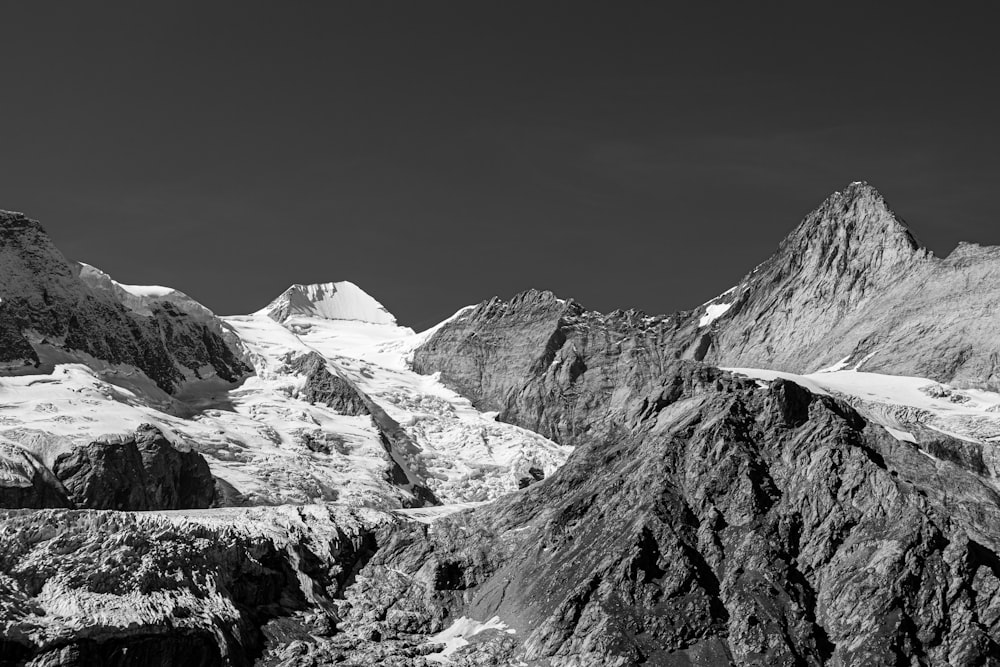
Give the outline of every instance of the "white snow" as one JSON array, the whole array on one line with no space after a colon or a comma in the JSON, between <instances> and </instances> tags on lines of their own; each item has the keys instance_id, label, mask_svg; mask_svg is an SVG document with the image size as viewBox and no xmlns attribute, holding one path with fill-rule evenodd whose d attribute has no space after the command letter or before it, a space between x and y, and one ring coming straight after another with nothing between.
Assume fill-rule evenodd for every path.
<instances>
[{"instance_id":1,"label":"white snow","mask_svg":"<svg viewBox=\"0 0 1000 667\"><path fill-rule=\"evenodd\" d=\"M469 644L468 639L487 630L497 630L504 631L510 634L515 634L515 630L507 628L507 625L500 620L499 616L495 616L485 622L479 622L464 616L458 619L447 629L433 636L427 643L432 644L444 643L447 647L440 652L429 654L424 657L428 660L445 664L451 663L450 656L459 649Z\"/></svg>"},{"instance_id":2,"label":"white snow","mask_svg":"<svg viewBox=\"0 0 1000 667\"><path fill-rule=\"evenodd\" d=\"M856 371L860 371L861 367L875 356L876 352L874 351L864 357L854 366L852 370Z\"/></svg>"},{"instance_id":3,"label":"white snow","mask_svg":"<svg viewBox=\"0 0 1000 667\"><path fill-rule=\"evenodd\" d=\"M725 314L731 307L732 303L723 303L721 304L711 304L706 307L706 313L699 319L699 328L704 327L709 325Z\"/></svg>"},{"instance_id":4,"label":"white snow","mask_svg":"<svg viewBox=\"0 0 1000 667\"><path fill-rule=\"evenodd\" d=\"M888 426L883 426L883 428L899 441L909 442L913 444L917 444L916 438L909 432Z\"/></svg>"},{"instance_id":5,"label":"white snow","mask_svg":"<svg viewBox=\"0 0 1000 667\"><path fill-rule=\"evenodd\" d=\"M477 503L517 489L517 479L533 466L552 474L572 451L533 432L497 421L494 413L481 413L466 399L444 386L436 376L422 376L409 369L407 358L436 328L416 335L411 329L393 324L326 318L334 313L371 316L380 306L358 290L356 300L324 300L317 315L288 315L281 324L266 313L225 318L257 372L236 388L219 380L191 383L176 397L165 394L143 373L131 366L116 366L40 344L39 352L52 374L0 377L0 442L8 441L31 452L50 467L60 453L108 434L132 432L141 423L157 424L175 444L193 448L205 455L214 475L229 483L254 504L330 502L399 509L410 497L389 481L393 464L370 417L342 415L324 405L312 404L298 398L306 380L289 363L312 352L324 357L330 372L352 381L401 425L417 447L408 460L411 469L427 471L425 483L445 503ZM412 517L417 520L434 520L430 514ZM341 297L351 292L337 284Z\"/></svg>"},{"instance_id":6,"label":"white snow","mask_svg":"<svg viewBox=\"0 0 1000 667\"><path fill-rule=\"evenodd\" d=\"M842 359L834 364L826 368L816 371L816 373L827 373L836 372L842 370L846 368L850 359L852 355L847 355Z\"/></svg>"},{"instance_id":7,"label":"white snow","mask_svg":"<svg viewBox=\"0 0 1000 667\"><path fill-rule=\"evenodd\" d=\"M142 286L138 285L129 285L113 281L115 285L127 292L137 297L154 298L164 297L176 291L173 288L161 286L153 285Z\"/></svg>"},{"instance_id":8,"label":"white snow","mask_svg":"<svg viewBox=\"0 0 1000 667\"><path fill-rule=\"evenodd\" d=\"M313 317L332 320L353 320L377 324L396 325L395 317L380 303L356 285L347 281L305 285L301 284L293 285L262 311L281 323L294 316Z\"/></svg>"},{"instance_id":9,"label":"white snow","mask_svg":"<svg viewBox=\"0 0 1000 667\"><path fill-rule=\"evenodd\" d=\"M444 502L465 502L486 500L516 488L516 476L533 466L541 468L547 476L554 472L571 452L571 448L559 445L531 431L495 420L495 414L480 412L465 398L443 385L437 375L419 375L409 368L408 357L437 327L416 335L408 328L349 321L335 321L305 317L291 317L284 324L302 343L331 361L341 374L354 382L402 426L421 449L420 458L431 474L428 485Z\"/></svg>"},{"instance_id":10,"label":"white snow","mask_svg":"<svg viewBox=\"0 0 1000 667\"><path fill-rule=\"evenodd\" d=\"M780 377L793 381L819 394L841 396L863 411L870 419L888 428L897 439L913 441L915 437L902 427L907 423L917 423L958 438L984 443L1000 443L1000 394L986 391L948 387L926 378L907 376L898 376L850 370L831 371L802 375L771 370L744 368L727 368L727 370L768 382Z\"/></svg>"},{"instance_id":11,"label":"white snow","mask_svg":"<svg viewBox=\"0 0 1000 667\"><path fill-rule=\"evenodd\" d=\"M707 306L714 303L724 297L734 292L739 289L741 285L736 285L731 287L710 300L700 305L703 306Z\"/></svg>"}]
</instances>

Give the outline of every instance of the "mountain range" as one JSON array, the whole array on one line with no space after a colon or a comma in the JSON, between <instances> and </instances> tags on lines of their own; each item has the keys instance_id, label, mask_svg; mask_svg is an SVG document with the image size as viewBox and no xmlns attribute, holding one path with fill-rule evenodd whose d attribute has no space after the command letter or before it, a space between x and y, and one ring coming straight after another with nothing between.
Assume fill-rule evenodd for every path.
<instances>
[{"instance_id":1,"label":"mountain range","mask_svg":"<svg viewBox=\"0 0 1000 667\"><path fill-rule=\"evenodd\" d=\"M0 212L0 640L0 665L484 665L1000 665L1000 464L993 450L1000 436L1000 282L1000 249L965 243L941 259L925 247L872 185L858 181L831 195L735 286L698 308L661 316L635 311L598 312L539 289L470 305L423 333L401 326L382 304L350 281L293 286L254 313L223 318L176 289L123 284L94 266L66 260L38 223L19 213Z\"/></svg>"}]
</instances>

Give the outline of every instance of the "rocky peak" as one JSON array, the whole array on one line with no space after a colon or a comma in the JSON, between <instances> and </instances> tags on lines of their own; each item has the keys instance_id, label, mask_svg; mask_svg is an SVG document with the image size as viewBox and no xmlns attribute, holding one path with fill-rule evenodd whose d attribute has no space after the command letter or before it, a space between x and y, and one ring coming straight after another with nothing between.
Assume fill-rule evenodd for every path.
<instances>
[{"instance_id":1,"label":"rocky peak","mask_svg":"<svg viewBox=\"0 0 1000 667\"><path fill-rule=\"evenodd\" d=\"M930 252L919 243L902 219L897 216L879 191L866 182L858 181L831 195L817 208L806 217L782 243L772 261L787 265L786 270L806 269L811 274L815 273L857 271L882 271L893 274L899 267L929 256Z\"/></svg>"},{"instance_id":2,"label":"rocky peak","mask_svg":"<svg viewBox=\"0 0 1000 667\"><path fill-rule=\"evenodd\" d=\"M693 314L712 326L710 330L693 329L698 339L698 358L720 365L738 365L806 372L822 367L832 346L840 342L829 335L845 320L856 316L898 287L936 263L931 251L922 246L876 188L859 180L830 195L784 239L775 254L748 274L726 297L725 309L714 318L708 310L696 309ZM838 356L857 352L853 347Z\"/></svg>"}]
</instances>

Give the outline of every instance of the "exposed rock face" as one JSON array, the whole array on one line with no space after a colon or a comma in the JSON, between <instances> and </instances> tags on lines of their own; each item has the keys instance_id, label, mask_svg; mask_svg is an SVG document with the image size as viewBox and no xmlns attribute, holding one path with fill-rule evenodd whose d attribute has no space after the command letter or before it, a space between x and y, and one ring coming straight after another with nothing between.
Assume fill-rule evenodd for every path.
<instances>
[{"instance_id":1,"label":"exposed rock face","mask_svg":"<svg viewBox=\"0 0 1000 667\"><path fill-rule=\"evenodd\" d=\"M205 459L197 452L177 450L156 427L147 424L139 427L133 436L103 440L77 447L71 452L60 455L53 467L54 474L65 487L75 507L94 509L140 510L206 508L212 504L215 494L215 483Z\"/></svg>"},{"instance_id":2,"label":"exposed rock face","mask_svg":"<svg viewBox=\"0 0 1000 667\"><path fill-rule=\"evenodd\" d=\"M292 628L300 635L336 633L339 617L336 606L343 591L393 525L391 517L369 510L311 506L237 509L187 516L80 511L7 512L0 524L0 664L61 665L117 665L135 667L182 665L249 667L278 634L273 628Z\"/></svg>"},{"instance_id":3,"label":"exposed rock face","mask_svg":"<svg viewBox=\"0 0 1000 667\"><path fill-rule=\"evenodd\" d=\"M225 343L218 330L168 303L151 307L151 316L138 315L103 293L93 291L78 277L79 267L70 264L53 245L39 224L18 213L0 212L0 342L5 343L0 359L9 370L39 365L40 359L32 342L44 343L67 350L76 350L113 364L128 364L140 369L166 391L173 392L184 379L200 377L206 368L223 380L234 382L251 371Z\"/></svg>"},{"instance_id":4,"label":"exposed rock face","mask_svg":"<svg viewBox=\"0 0 1000 667\"><path fill-rule=\"evenodd\" d=\"M305 375L306 379L305 384L298 394L298 398L313 403L319 403L335 409L340 414L356 416L370 414L366 400L360 391L345 379L331 372L328 367L328 362L318 353L313 352L308 354L296 357L289 362L288 366L291 371Z\"/></svg>"},{"instance_id":5,"label":"exposed rock face","mask_svg":"<svg viewBox=\"0 0 1000 667\"><path fill-rule=\"evenodd\" d=\"M585 310L578 302L557 299L552 293L531 290L506 302L495 298L467 311L443 327L414 353L413 367L421 373L441 372L441 379L472 400L480 409L497 410L501 419L533 430L562 444L576 445L610 429L609 415L622 412L635 392L660 378L678 355L674 342L678 334L674 320L646 316L636 311L618 311L605 315Z\"/></svg>"},{"instance_id":6,"label":"exposed rock face","mask_svg":"<svg viewBox=\"0 0 1000 667\"><path fill-rule=\"evenodd\" d=\"M359 625L380 618L383 637L402 631L398 617L428 633L440 631L459 615L485 620L497 615L517 631L516 642L484 642L467 659L518 659L552 665L615 664L1000 664L1000 497L982 477L982 458L958 447L945 463L867 423L850 406L779 379L766 387L712 369L673 361L684 350L669 343L686 337L684 317L676 324L626 313L602 316L534 291L507 302L490 301L443 326L413 357L422 372L433 372L507 419L579 446L569 462L551 478L483 508L402 538L374 559L371 567L393 568L350 595ZM411 577L423 585L403 592ZM898 248L911 247L903 235Z\"/></svg>"},{"instance_id":7,"label":"exposed rock face","mask_svg":"<svg viewBox=\"0 0 1000 667\"><path fill-rule=\"evenodd\" d=\"M784 240L774 255L747 275L732 291L687 315L685 345L689 357L724 367L751 367L810 373L843 360L866 371L925 377L961 386L1000 389L1000 340L993 334L1000 325L1000 291L994 287L1000 280L1000 249L961 243L947 258L938 258L917 242L904 223L892 212L882 195L867 183L854 183L827 199ZM710 307L729 306L716 321L704 321Z\"/></svg>"},{"instance_id":8,"label":"exposed rock face","mask_svg":"<svg viewBox=\"0 0 1000 667\"><path fill-rule=\"evenodd\" d=\"M951 464L939 464L866 422L847 405L780 380L766 387L697 365L671 366L654 381L637 383L628 374L617 378L622 392L604 417L577 425L578 450L552 478L476 511L399 538L375 556L363 584L350 591L351 621L360 626L378 620L383 638L417 627L428 633L440 631L461 615L484 620L496 615L517 631L516 642L485 643L468 656L483 661L513 659L552 665L712 664L1000 664L999 510L997 493L972 472ZM551 409L543 402L528 410L522 401L501 400L508 419L533 419ZM521 379L528 386L551 381L541 372Z\"/></svg>"},{"instance_id":9,"label":"exposed rock face","mask_svg":"<svg viewBox=\"0 0 1000 667\"><path fill-rule=\"evenodd\" d=\"M175 289L156 286L139 286L123 285L114 280L110 275L88 264L78 263L80 280L93 292L120 303L135 313L148 316L153 314L154 307L169 303L175 310L180 310L201 321L218 325L219 321L210 310L187 295Z\"/></svg>"}]
</instances>

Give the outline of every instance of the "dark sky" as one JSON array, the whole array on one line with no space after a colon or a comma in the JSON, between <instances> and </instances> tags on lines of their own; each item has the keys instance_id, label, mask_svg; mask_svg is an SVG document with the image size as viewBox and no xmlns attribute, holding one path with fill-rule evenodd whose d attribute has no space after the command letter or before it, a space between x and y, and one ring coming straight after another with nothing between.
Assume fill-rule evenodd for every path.
<instances>
[{"instance_id":1,"label":"dark sky","mask_svg":"<svg viewBox=\"0 0 1000 667\"><path fill-rule=\"evenodd\" d=\"M467 304L532 287L548 288L599 310L635 306L654 313L693 307L727 288L768 255L806 212L853 179L875 184L925 243L944 255L961 239L1000 244L996 189L1000 168L1000 70L994 17L981 14L989 5L891 3L416 2L5 3L0 51L0 204L41 220L66 256L95 264L123 282L165 284L183 290L223 315L256 310L292 283L351 279L377 297L406 324L422 329Z\"/></svg>"}]
</instances>

